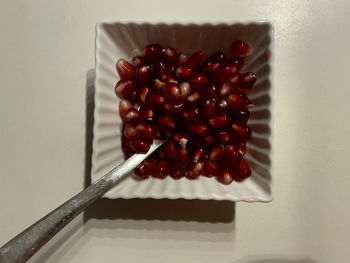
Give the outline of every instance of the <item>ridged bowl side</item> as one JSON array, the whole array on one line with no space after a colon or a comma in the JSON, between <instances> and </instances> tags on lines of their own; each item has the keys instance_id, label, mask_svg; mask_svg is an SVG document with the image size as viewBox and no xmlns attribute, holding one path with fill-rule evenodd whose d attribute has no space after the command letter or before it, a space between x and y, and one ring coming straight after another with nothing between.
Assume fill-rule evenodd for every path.
<instances>
[{"instance_id":1,"label":"ridged bowl side","mask_svg":"<svg viewBox=\"0 0 350 263\"><path fill-rule=\"evenodd\" d=\"M210 199L255 202L266 202L271 201L272 146L273 142L272 129L272 108L273 91L272 87L273 39L272 24L265 22L250 22L245 23L194 24L106 23L96 25L96 63L94 129L92 168L91 179L95 181L124 160L121 148L121 122L118 111L119 100L114 93L114 87L119 78L115 69L115 63L117 59L122 58L130 59L133 53L140 51L146 45L152 43L159 43L164 46L170 46L189 54L195 50L202 50L205 56L219 50L228 54L229 47L233 40L239 39L248 43L252 49L251 55L247 58L242 71L252 71L256 73L258 79L256 84L248 96L255 106L251 110L251 116L249 122L253 135L247 146L247 153L245 157L252 169L252 176L240 184L235 182L227 186L218 182L213 178L201 177L196 180L166 178L162 180L152 178L138 182L130 176L106 194L106 198L166 198L175 199L179 198L190 199Z\"/></svg>"}]
</instances>

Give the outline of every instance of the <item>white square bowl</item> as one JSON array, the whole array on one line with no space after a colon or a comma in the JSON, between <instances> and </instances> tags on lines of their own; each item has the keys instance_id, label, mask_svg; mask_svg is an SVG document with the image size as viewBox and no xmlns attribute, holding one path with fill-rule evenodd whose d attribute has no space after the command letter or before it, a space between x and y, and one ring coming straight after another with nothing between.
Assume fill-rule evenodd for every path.
<instances>
[{"instance_id":1,"label":"white square bowl","mask_svg":"<svg viewBox=\"0 0 350 263\"><path fill-rule=\"evenodd\" d=\"M210 199L255 202L268 202L272 200L271 184L272 164L272 148L273 144L272 131L272 108L273 91L272 87L273 49L273 30L270 22L248 22L246 23L190 24L110 23L101 23L96 25L96 64L94 130L91 180L95 181L124 160L121 148L121 135L120 130L121 122L118 111L119 100L114 93L114 87L119 78L115 68L116 61L120 58L130 59L135 50L141 50L146 45L152 43L158 43L164 46L170 46L189 54L196 50L202 50L206 56L216 51L227 52L231 43L238 39L248 43L252 49L251 54L246 60L242 72L251 71L257 73L257 82L248 96L255 106L251 110L251 114L249 122L253 135L247 145L247 153L245 157L253 171L251 177L240 183L234 182L230 185L223 185L214 179L202 176L195 180L189 180L185 178L176 181L170 177L160 180L155 178L139 181L129 177L105 194L105 198L138 198L201 199L206 200Z\"/></svg>"}]
</instances>

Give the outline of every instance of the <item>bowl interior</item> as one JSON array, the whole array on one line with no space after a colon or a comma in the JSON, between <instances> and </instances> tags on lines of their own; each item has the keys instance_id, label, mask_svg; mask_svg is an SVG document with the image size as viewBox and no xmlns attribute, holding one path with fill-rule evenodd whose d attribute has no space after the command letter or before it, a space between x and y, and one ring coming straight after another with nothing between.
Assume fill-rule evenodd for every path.
<instances>
[{"instance_id":1,"label":"bowl interior","mask_svg":"<svg viewBox=\"0 0 350 263\"><path fill-rule=\"evenodd\" d=\"M97 25L96 52L96 78L94 144L92 179L94 181L123 160L120 145L120 129L121 123L117 107L119 100L114 94L114 87L119 78L115 70L115 61L120 58L130 59L134 54L140 52L144 46L153 43L158 43L164 46L169 46L188 54L197 50L202 50L205 56L220 50L228 55L230 45L233 41L238 39L248 43L251 48L251 53L245 62L241 72L252 71L257 74L257 83L248 95L254 105L251 109L251 114L249 122L253 135L247 146L247 153L245 157L252 169L252 176L242 183L234 183L229 186L220 186L213 189L208 188L208 184L220 184L211 178L204 178L186 183L194 185L194 189L188 189L188 192L197 191L201 194L188 194L186 189L175 194L176 190L188 179L175 180L168 178L163 181L151 178L141 182L130 182L134 179L126 178L128 182L111 190L106 196L111 198L118 197L129 198L133 197L176 198L180 197L210 199L208 196L220 199L255 201L270 201L272 197L271 192L271 185L272 105L271 69L272 65L272 29L270 23L196 24L167 24L103 23ZM162 182L166 184L179 185L170 189L158 184ZM136 186L139 190L139 194L127 194ZM145 184L159 185L160 190L152 186L141 187ZM206 197L205 192L210 192ZM203 183L207 189L203 189Z\"/></svg>"}]
</instances>

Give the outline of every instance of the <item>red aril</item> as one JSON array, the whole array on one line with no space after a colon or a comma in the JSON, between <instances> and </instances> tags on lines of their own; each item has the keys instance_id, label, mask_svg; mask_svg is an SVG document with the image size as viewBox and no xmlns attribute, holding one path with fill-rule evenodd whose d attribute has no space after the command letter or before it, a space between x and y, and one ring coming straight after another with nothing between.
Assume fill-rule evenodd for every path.
<instances>
[{"instance_id":1,"label":"red aril","mask_svg":"<svg viewBox=\"0 0 350 263\"><path fill-rule=\"evenodd\" d=\"M246 153L246 143L244 142L239 142L236 146L243 157Z\"/></svg>"},{"instance_id":2,"label":"red aril","mask_svg":"<svg viewBox=\"0 0 350 263\"><path fill-rule=\"evenodd\" d=\"M234 57L230 58L228 62L236 66L236 67L239 71L242 67L244 63L243 58L237 57Z\"/></svg>"},{"instance_id":3,"label":"red aril","mask_svg":"<svg viewBox=\"0 0 350 263\"><path fill-rule=\"evenodd\" d=\"M243 160L240 162L239 169L239 173L238 173L240 178L244 179L248 178L251 174L251 170L249 166L245 160Z\"/></svg>"},{"instance_id":4,"label":"red aril","mask_svg":"<svg viewBox=\"0 0 350 263\"><path fill-rule=\"evenodd\" d=\"M186 99L189 94L190 94L191 90L190 84L187 82L181 82L179 86L181 91L181 95L180 99L182 100Z\"/></svg>"},{"instance_id":5,"label":"red aril","mask_svg":"<svg viewBox=\"0 0 350 263\"><path fill-rule=\"evenodd\" d=\"M170 47L167 47L162 49L162 59L169 65L175 65L177 60L177 55L176 50Z\"/></svg>"},{"instance_id":6,"label":"red aril","mask_svg":"<svg viewBox=\"0 0 350 263\"><path fill-rule=\"evenodd\" d=\"M172 114L179 114L183 112L184 106L183 102L174 101L171 101L164 103L164 105L163 105L165 113Z\"/></svg>"},{"instance_id":7,"label":"red aril","mask_svg":"<svg viewBox=\"0 0 350 263\"><path fill-rule=\"evenodd\" d=\"M178 55L177 60L177 65L184 65L186 64L188 60L188 56L185 54L180 52Z\"/></svg>"},{"instance_id":8,"label":"red aril","mask_svg":"<svg viewBox=\"0 0 350 263\"><path fill-rule=\"evenodd\" d=\"M209 160L210 159L215 161L221 159L222 155L223 157L224 150L222 145L216 145L218 146L214 146L208 153Z\"/></svg>"},{"instance_id":9,"label":"red aril","mask_svg":"<svg viewBox=\"0 0 350 263\"><path fill-rule=\"evenodd\" d=\"M234 65L227 63L220 65L216 72L216 76L219 81L222 82L228 81L236 75L237 75L238 71L238 70Z\"/></svg>"},{"instance_id":10,"label":"red aril","mask_svg":"<svg viewBox=\"0 0 350 263\"><path fill-rule=\"evenodd\" d=\"M165 160L159 160L157 166L156 164L155 170L153 174L154 177L162 179L169 175L170 169L168 162Z\"/></svg>"},{"instance_id":11,"label":"red aril","mask_svg":"<svg viewBox=\"0 0 350 263\"><path fill-rule=\"evenodd\" d=\"M224 163L228 166L231 167L236 164L237 164L242 160L242 156L237 147L234 146L236 145L227 145L225 148L223 158Z\"/></svg>"},{"instance_id":12,"label":"red aril","mask_svg":"<svg viewBox=\"0 0 350 263\"><path fill-rule=\"evenodd\" d=\"M137 56L132 59L132 64L137 68L139 68L147 64L146 63L146 62L144 58L140 56Z\"/></svg>"},{"instance_id":13,"label":"red aril","mask_svg":"<svg viewBox=\"0 0 350 263\"><path fill-rule=\"evenodd\" d=\"M143 84L148 82L149 81L151 77L151 74L150 67L146 65L144 66L142 66L137 70L136 75L136 81Z\"/></svg>"},{"instance_id":14,"label":"red aril","mask_svg":"<svg viewBox=\"0 0 350 263\"><path fill-rule=\"evenodd\" d=\"M157 62L156 67L157 72L157 76L158 76L160 80L165 81L167 80L170 73L170 71L166 68L166 64L165 66L164 63L160 61L161 62Z\"/></svg>"},{"instance_id":15,"label":"red aril","mask_svg":"<svg viewBox=\"0 0 350 263\"><path fill-rule=\"evenodd\" d=\"M178 66L176 69L176 76L181 80L189 80L193 77L194 73L193 69L189 67L185 66Z\"/></svg>"},{"instance_id":16,"label":"red aril","mask_svg":"<svg viewBox=\"0 0 350 263\"><path fill-rule=\"evenodd\" d=\"M165 98L162 96L156 93L150 93L150 95L148 97L148 105L151 107L157 108L161 108L163 105L165 101Z\"/></svg>"},{"instance_id":17,"label":"red aril","mask_svg":"<svg viewBox=\"0 0 350 263\"><path fill-rule=\"evenodd\" d=\"M206 87L208 82L208 81L207 77L203 74L197 74L196 77L195 75L191 81L191 87L194 89L200 89L200 90Z\"/></svg>"},{"instance_id":18,"label":"red aril","mask_svg":"<svg viewBox=\"0 0 350 263\"><path fill-rule=\"evenodd\" d=\"M225 61L225 54L221 52L217 52L213 54L212 54L209 59L211 61L222 63Z\"/></svg>"},{"instance_id":19,"label":"red aril","mask_svg":"<svg viewBox=\"0 0 350 263\"><path fill-rule=\"evenodd\" d=\"M229 114L223 113L225 114L219 115L209 119L208 122L209 126L215 129L225 128L225 127L229 126L231 122L231 118L230 118Z\"/></svg>"},{"instance_id":20,"label":"red aril","mask_svg":"<svg viewBox=\"0 0 350 263\"><path fill-rule=\"evenodd\" d=\"M231 171L225 168L222 172L217 178L220 182L226 185L228 185L232 183L233 179L233 175Z\"/></svg>"},{"instance_id":21,"label":"red aril","mask_svg":"<svg viewBox=\"0 0 350 263\"><path fill-rule=\"evenodd\" d=\"M193 53L187 61L186 65L187 64L190 68L195 68L199 67L201 62L203 58L203 53L200 51L196 51L198 52Z\"/></svg>"},{"instance_id":22,"label":"red aril","mask_svg":"<svg viewBox=\"0 0 350 263\"><path fill-rule=\"evenodd\" d=\"M136 70L135 66L123 59L119 59L116 64L116 68L121 80L128 80L132 79L135 75Z\"/></svg>"},{"instance_id":23,"label":"red aril","mask_svg":"<svg viewBox=\"0 0 350 263\"><path fill-rule=\"evenodd\" d=\"M175 119L169 116L159 116L158 120L158 124L164 127L171 128L169 129L174 129L176 127L176 123Z\"/></svg>"},{"instance_id":24,"label":"red aril","mask_svg":"<svg viewBox=\"0 0 350 263\"><path fill-rule=\"evenodd\" d=\"M209 159L205 159L204 162L204 175L208 176L209 177L215 176L219 175L220 169L219 165L214 161Z\"/></svg>"},{"instance_id":25,"label":"red aril","mask_svg":"<svg viewBox=\"0 0 350 263\"><path fill-rule=\"evenodd\" d=\"M215 137L218 143L227 144L227 143L231 142L232 138L230 134L227 130L217 130L215 133Z\"/></svg>"},{"instance_id":26,"label":"red aril","mask_svg":"<svg viewBox=\"0 0 350 263\"><path fill-rule=\"evenodd\" d=\"M218 105L219 109L221 112L225 112L229 109L229 105L227 100L225 99L220 99Z\"/></svg>"},{"instance_id":27,"label":"red aril","mask_svg":"<svg viewBox=\"0 0 350 263\"><path fill-rule=\"evenodd\" d=\"M241 75L239 81L242 88L247 89L248 89L252 88L256 81L256 74L252 72L247 72Z\"/></svg>"},{"instance_id":28,"label":"red aril","mask_svg":"<svg viewBox=\"0 0 350 263\"><path fill-rule=\"evenodd\" d=\"M186 177L190 179L194 179L198 178L199 175L203 172L203 168L204 166L203 162L191 162L188 167L186 173Z\"/></svg>"},{"instance_id":29,"label":"red aril","mask_svg":"<svg viewBox=\"0 0 350 263\"><path fill-rule=\"evenodd\" d=\"M151 157L147 157L143 162L146 166L150 168L154 168L155 167L157 163L156 159Z\"/></svg>"},{"instance_id":30,"label":"red aril","mask_svg":"<svg viewBox=\"0 0 350 263\"><path fill-rule=\"evenodd\" d=\"M156 60L160 59L160 58L162 54L162 47L158 44L153 44L146 46L143 50L144 57L145 57L147 61L151 62L155 62Z\"/></svg>"},{"instance_id":31,"label":"red aril","mask_svg":"<svg viewBox=\"0 0 350 263\"><path fill-rule=\"evenodd\" d=\"M130 98L134 91L136 91L135 87L135 83L133 81L129 80L119 80L115 87L115 92L118 97L123 99L126 98Z\"/></svg>"},{"instance_id":32,"label":"red aril","mask_svg":"<svg viewBox=\"0 0 350 263\"><path fill-rule=\"evenodd\" d=\"M128 109L125 113L124 116L124 118L126 123L138 123L141 119L141 115L139 111L133 108Z\"/></svg>"},{"instance_id":33,"label":"red aril","mask_svg":"<svg viewBox=\"0 0 350 263\"><path fill-rule=\"evenodd\" d=\"M172 83L167 83L166 87L165 88L165 93L166 99L171 100L181 100L181 90L178 84Z\"/></svg>"},{"instance_id":34,"label":"red aril","mask_svg":"<svg viewBox=\"0 0 350 263\"><path fill-rule=\"evenodd\" d=\"M188 164L190 160L190 148L188 147L182 148L181 146L178 151L177 160L178 164L182 167L186 167Z\"/></svg>"},{"instance_id":35,"label":"red aril","mask_svg":"<svg viewBox=\"0 0 350 263\"><path fill-rule=\"evenodd\" d=\"M187 104L190 105L194 106L200 103L201 101L201 93L197 91L194 91L188 95L186 99Z\"/></svg>"},{"instance_id":36,"label":"red aril","mask_svg":"<svg viewBox=\"0 0 350 263\"><path fill-rule=\"evenodd\" d=\"M190 137L188 133L186 132L182 132L178 131L180 132L175 132L173 136L174 142L175 140L178 144L182 138L183 139L184 139L188 141L189 137Z\"/></svg>"},{"instance_id":37,"label":"red aril","mask_svg":"<svg viewBox=\"0 0 350 263\"><path fill-rule=\"evenodd\" d=\"M157 134L155 126L152 124L144 123L136 126L137 131L139 136L144 139L148 139L151 140L155 139Z\"/></svg>"},{"instance_id":38,"label":"red aril","mask_svg":"<svg viewBox=\"0 0 350 263\"><path fill-rule=\"evenodd\" d=\"M198 148L194 153L193 159L194 161L198 161L204 157L205 152L204 148Z\"/></svg>"},{"instance_id":39,"label":"red aril","mask_svg":"<svg viewBox=\"0 0 350 263\"><path fill-rule=\"evenodd\" d=\"M221 98L227 98L229 95L234 89L234 87L232 83L230 82L225 82L221 84L218 90L218 93Z\"/></svg>"},{"instance_id":40,"label":"red aril","mask_svg":"<svg viewBox=\"0 0 350 263\"><path fill-rule=\"evenodd\" d=\"M126 111L133 107L133 106L130 101L129 101L125 99L124 99L119 102L119 113L124 123L125 121L124 116Z\"/></svg>"},{"instance_id":41,"label":"red aril","mask_svg":"<svg viewBox=\"0 0 350 263\"><path fill-rule=\"evenodd\" d=\"M233 114L235 121L235 122L243 124L246 124L249 118L249 111L246 109L236 109Z\"/></svg>"},{"instance_id":42,"label":"red aril","mask_svg":"<svg viewBox=\"0 0 350 263\"><path fill-rule=\"evenodd\" d=\"M147 96L149 92L150 88L147 86L145 86L139 91L138 96L138 100L142 105L146 104Z\"/></svg>"},{"instance_id":43,"label":"red aril","mask_svg":"<svg viewBox=\"0 0 350 263\"><path fill-rule=\"evenodd\" d=\"M184 170L177 166L178 165L174 165L171 167L171 171L170 176L174 179L176 180L181 178L184 177Z\"/></svg>"},{"instance_id":44,"label":"red aril","mask_svg":"<svg viewBox=\"0 0 350 263\"><path fill-rule=\"evenodd\" d=\"M251 138L251 130L248 126L236 123L235 122L232 126L232 133L235 139L239 141L246 141Z\"/></svg>"},{"instance_id":45,"label":"red aril","mask_svg":"<svg viewBox=\"0 0 350 263\"><path fill-rule=\"evenodd\" d=\"M155 114L155 110L154 110L151 108L146 108L142 110L143 116L143 118L147 121L152 122L154 121L156 116Z\"/></svg>"},{"instance_id":46,"label":"red aril","mask_svg":"<svg viewBox=\"0 0 350 263\"><path fill-rule=\"evenodd\" d=\"M176 146L173 141L169 140L171 141L167 141L164 146L164 150L165 156L171 159L175 159L177 157L178 151L177 147Z\"/></svg>"},{"instance_id":47,"label":"red aril","mask_svg":"<svg viewBox=\"0 0 350 263\"><path fill-rule=\"evenodd\" d=\"M239 57L244 57L248 55L250 50L249 46L245 43L239 40L236 41L232 43L230 48L232 56Z\"/></svg>"},{"instance_id":48,"label":"red aril","mask_svg":"<svg viewBox=\"0 0 350 263\"><path fill-rule=\"evenodd\" d=\"M189 108L185 110L184 110L182 114L183 118L187 120L194 121L195 121L199 120L200 116L200 112L198 108Z\"/></svg>"},{"instance_id":49,"label":"red aril","mask_svg":"<svg viewBox=\"0 0 350 263\"><path fill-rule=\"evenodd\" d=\"M205 145L205 146L210 147L214 145L215 141L213 136L210 135L206 137L202 140Z\"/></svg>"},{"instance_id":50,"label":"red aril","mask_svg":"<svg viewBox=\"0 0 350 263\"><path fill-rule=\"evenodd\" d=\"M217 103L215 98L207 98L203 101L202 106L202 110L205 115L205 116L210 117L214 117L216 115L217 111L216 105Z\"/></svg>"},{"instance_id":51,"label":"red aril","mask_svg":"<svg viewBox=\"0 0 350 263\"><path fill-rule=\"evenodd\" d=\"M138 139L136 140L131 140L129 144L129 148L136 152L137 153L146 153L149 149L151 145L151 141L142 139Z\"/></svg>"},{"instance_id":52,"label":"red aril","mask_svg":"<svg viewBox=\"0 0 350 263\"><path fill-rule=\"evenodd\" d=\"M197 124L193 123L189 125L189 129L192 134L196 136L205 137L208 135L209 131L209 129L207 125L203 124Z\"/></svg>"},{"instance_id":53,"label":"red aril","mask_svg":"<svg viewBox=\"0 0 350 263\"><path fill-rule=\"evenodd\" d=\"M140 179L147 179L151 173L151 171L149 167L148 167L143 163L139 164L135 169L135 173L138 177Z\"/></svg>"},{"instance_id":54,"label":"red aril","mask_svg":"<svg viewBox=\"0 0 350 263\"><path fill-rule=\"evenodd\" d=\"M130 139L134 139L138 138L138 134L137 131L136 126L131 124L126 124L128 125L125 125L123 133L126 138Z\"/></svg>"},{"instance_id":55,"label":"red aril","mask_svg":"<svg viewBox=\"0 0 350 263\"><path fill-rule=\"evenodd\" d=\"M161 91L165 88L167 83L164 81L158 80L160 79L155 79L154 82L154 86L157 90Z\"/></svg>"},{"instance_id":56,"label":"red aril","mask_svg":"<svg viewBox=\"0 0 350 263\"><path fill-rule=\"evenodd\" d=\"M215 73L220 66L220 63L215 61L208 60L204 62L203 63L201 66L201 71L205 74L210 75Z\"/></svg>"}]
</instances>

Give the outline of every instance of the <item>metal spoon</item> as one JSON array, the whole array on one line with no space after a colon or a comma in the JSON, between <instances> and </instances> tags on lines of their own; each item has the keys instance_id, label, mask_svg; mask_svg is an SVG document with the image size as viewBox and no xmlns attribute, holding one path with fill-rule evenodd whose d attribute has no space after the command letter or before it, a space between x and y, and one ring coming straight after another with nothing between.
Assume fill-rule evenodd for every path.
<instances>
[{"instance_id":1,"label":"metal spoon","mask_svg":"<svg viewBox=\"0 0 350 263\"><path fill-rule=\"evenodd\" d=\"M2 247L0 249L0 263L25 262L33 255L57 233L70 222L79 214L124 178L140 163L165 142L161 140L154 140L148 152L144 154L135 154L121 164L116 167L98 180L82 191L48 214L8 242Z\"/></svg>"}]
</instances>

